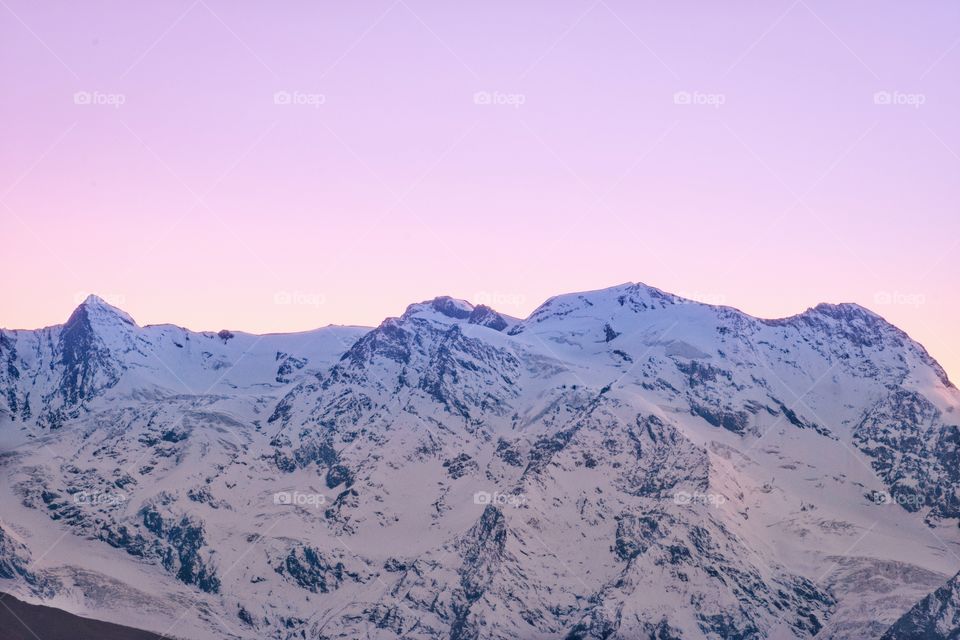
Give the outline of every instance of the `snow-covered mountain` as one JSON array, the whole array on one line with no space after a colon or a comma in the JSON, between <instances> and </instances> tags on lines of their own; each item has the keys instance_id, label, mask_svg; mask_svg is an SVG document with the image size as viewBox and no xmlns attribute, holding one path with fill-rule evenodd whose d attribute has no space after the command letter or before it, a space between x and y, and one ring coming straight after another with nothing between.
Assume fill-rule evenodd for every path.
<instances>
[{"instance_id":1,"label":"snow-covered mountain","mask_svg":"<svg viewBox=\"0 0 960 640\"><path fill-rule=\"evenodd\" d=\"M922 600L893 625L883 636L883 640L920 640L942 638L953 640L960 638L960 572L954 578Z\"/></svg>"},{"instance_id":2,"label":"snow-covered mountain","mask_svg":"<svg viewBox=\"0 0 960 640\"><path fill-rule=\"evenodd\" d=\"M960 393L922 346L872 312L855 305L820 305L792 318L763 321L731 308L694 303L639 283L552 298L522 321L448 297L413 305L375 328L331 327L301 334L195 333L170 325L139 327L127 314L91 297L60 327L0 333L0 590L76 613L186 638L879 638L960 569Z\"/></svg>"}]
</instances>

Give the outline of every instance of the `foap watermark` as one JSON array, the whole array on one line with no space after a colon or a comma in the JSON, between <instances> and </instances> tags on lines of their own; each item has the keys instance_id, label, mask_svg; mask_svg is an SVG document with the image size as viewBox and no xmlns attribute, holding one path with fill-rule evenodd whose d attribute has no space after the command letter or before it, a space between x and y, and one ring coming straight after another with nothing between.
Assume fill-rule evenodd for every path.
<instances>
[{"instance_id":1,"label":"foap watermark","mask_svg":"<svg viewBox=\"0 0 960 640\"><path fill-rule=\"evenodd\" d=\"M88 105L97 106L108 106L119 109L126 101L126 96L122 93L115 93L96 91L78 91L73 94L73 101L75 105L88 106Z\"/></svg>"},{"instance_id":2,"label":"foap watermark","mask_svg":"<svg viewBox=\"0 0 960 640\"><path fill-rule=\"evenodd\" d=\"M873 93L873 101L875 105L892 106L907 106L919 109L926 101L926 96L922 93L908 93L895 90L891 91L882 90Z\"/></svg>"},{"instance_id":3,"label":"foap watermark","mask_svg":"<svg viewBox=\"0 0 960 640\"><path fill-rule=\"evenodd\" d=\"M526 302L526 298L523 294L489 291L482 291L476 293L473 298L477 304L482 304L496 309L506 307L520 307Z\"/></svg>"},{"instance_id":4,"label":"foap watermark","mask_svg":"<svg viewBox=\"0 0 960 640\"><path fill-rule=\"evenodd\" d=\"M285 505L318 508L326 503L326 498L324 494L316 493L301 492L296 491L284 491L273 493L273 503L277 505Z\"/></svg>"},{"instance_id":5,"label":"foap watermark","mask_svg":"<svg viewBox=\"0 0 960 640\"><path fill-rule=\"evenodd\" d=\"M711 493L694 493L682 491L673 494L673 502L678 505L684 505L699 504L711 506L719 506L725 503L728 499L723 494Z\"/></svg>"},{"instance_id":6,"label":"foap watermark","mask_svg":"<svg viewBox=\"0 0 960 640\"><path fill-rule=\"evenodd\" d=\"M882 491L872 490L865 495L869 500L875 504L882 505L897 505L909 510L914 511L924 506L927 503L923 495L911 493L902 493L892 494L887 491Z\"/></svg>"},{"instance_id":7,"label":"foap watermark","mask_svg":"<svg viewBox=\"0 0 960 640\"><path fill-rule=\"evenodd\" d=\"M894 291L881 291L874 294L874 303L880 305L895 305L919 307L925 304L926 300L926 295L919 293L906 293Z\"/></svg>"},{"instance_id":8,"label":"foap watermark","mask_svg":"<svg viewBox=\"0 0 960 640\"><path fill-rule=\"evenodd\" d=\"M128 498L124 493L112 491L80 491L72 495L74 503L79 505L102 506L116 506L125 503Z\"/></svg>"},{"instance_id":9,"label":"foap watermark","mask_svg":"<svg viewBox=\"0 0 960 640\"><path fill-rule=\"evenodd\" d=\"M519 93L512 93L496 91L478 91L473 94L473 101L475 105L509 106L517 109L526 102L526 98L525 94Z\"/></svg>"},{"instance_id":10,"label":"foap watermark","mask_svg":"<svg viewBox=\"0 0 960 640\"><path fill-rule=\"evenodd\" d=\"M290 91L282 90L276 91L273 95L273 101L275 105L288 106L305 106L317 108L326 103L326 96L321 93L317 93L298 91Z\"/></svg>"},{"instance_id":11,"label":"foap watermark","mask_svg":"<svg viewBox=\"0 0 960 640\"><path fill-rule=\"evenodd\" d=\"M680 105L707 106L718 109L725 104L726 100L725 94L696 91L687 91L678 91L673 94L673 104Z\"/></svg>"},{"instance_id":12,"label":"foap watermark","mask_svg":"<svg viewBox=\"0 0 960 640\"><path fill-rule=\"evenodd\" d=\"M297 291L279 291L274 294L274 304L280 305L299 306L309 306L318 307L325 303L326 299L323 294Z\"/></svg>"},{"instance_id":13,"label":"foap watermark","mask_svg":"<svg viewBox=\"0 0 960 640\"><path fill-rule=\"evenodd\" d=\"M519 507L527 503L526 495L521 493L519 494L505 493L497 491L491 492L481 490L474 493L473 498L474 505L485 505Z\"/></svg>"}]
</instances>

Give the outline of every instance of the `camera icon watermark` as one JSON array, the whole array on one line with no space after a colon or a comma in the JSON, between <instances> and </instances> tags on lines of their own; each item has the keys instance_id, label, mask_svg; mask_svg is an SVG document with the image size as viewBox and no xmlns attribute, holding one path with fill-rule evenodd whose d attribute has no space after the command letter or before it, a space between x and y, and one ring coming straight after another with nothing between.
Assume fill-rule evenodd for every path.
<instances>
[{"instance_id":1,"label":"camera icon watermark","mask_svg":"<svg viewBox=\"0 0 960 640\"><path fill-rule=\"evenodd\" d=\"M118 109L127 102L125 94L119 93L111 93L96 91L78 91L73 94L73 104L83 106L109 106Z\"/></svg>"},{"instance_id":2,"label":"camera icon watermark","mask_svg":"<svg viewBox=\"0 0 960 640\"><path fill-rule=\"evenodd\" d=\"M99 491L80 491L72 495L73 502L79 505L102 506L116 506L125 503L128 498L123 492Z\"/></svg>"},{"instance_id":3,"label":"camera icon watermark","mask_svg":"<svg viewBox=\"0 0 960 640\"><path fill-rule=\"evenodd\" d=\"M926 503L925 497L919 494L909 493L903 494L901 493L893 494L885 490L871 490L864 496L876 505L897 505L911 511L914 511L924 506Z\"/></svg>"},{"instance_id":4,"label":"camera icon watermark","mask_svg":"<svg viewBox=\"0 0 960 640\"><path fill-rule=\"evenodd\" d=\"M326 103L326 94L297 91L292 91L280 90L273 93L273 101L275 105L286 106L307 106L317 108Z\"/></svg>"},{"instance_id":5,"label":"camera icon watermark","mask_svg":"<svg viewBox=\"0 0 960 640\"><path fill-rule=\"evenodd\" d=\"M694 504L712 506L719 506L727 502L727 498L723 494L711 493L695 493L680 491L673 494L673 502L678 505L682 506Z\"/></svg>"},{"instance_id":6,"label":"camera icon watermark","mask_svg":"<svg viewBox=\"0 0 960 640\"><path fill-rule=\"evenodd\" d=\"M875 105L890 106L907 106L919 109L927 100L926 95L922 93L910 93L898 91L890 91L883 90L873 93L873 101Z\"/></svg>"},{"instance_id":7,"label":"camera icon watermark","mask_svg":"<svg viewBox=\"0 0 960 640\"><path fill-rule=\"evenodd\" d=\"M473 101L475 105L511 106L516 109L525 104L526 100L525 94L519 93L509 93L497 91L478 91L473 94Z\"/></svg>"},{"instance_id":8,"label":"camera icon watermark","mask_svg":"<svg viewBox=\"0 0 960 640\"><path fill-rule=\"evenodd\" d=\"M306 306L319 307L327 301L323 294L297 291L279 291L274 294L273 300L275 305L294 306Z\"/></svg>"},{"instance_id":9,"label":"camera icon watermark","mask_svg":"<svg viewBox=\"0 0 960 640\"><path fill-rule=\"evenodd\" d=\"M314 493L308 493L296 491L281 491L273 494L273 503L277 505L285 505L318 508L326 503L326 498L324 494Z\"/></svg>"},{"instance_id":10,"label":"camera icon watermark","mask_svg":"<svg viewBox=\"0 0 960 640\"><path fill-rule=\"evenodd\" d=\"M688 91L682 90L674 93L673 98L674 104L684 106L709 106L718 109L726 103L726 98L725 94L719 93L712 93L697 91Z\"/></svg>"},{"instance_id":11,"label":"camera icon watermark","mask_svg":"<svg viewBox=\"0 0 960 640\"><path fill-rule=\"evenodd\" d=\"M879 291L874 294L874 303L878 305L892 305L911 306L917 308L926 303L926 295L919 293L910 293L883 291Z\"/></svg>"},{"instance_id":12,"label":"camera icon watermark","mask_svg":"<svg viewBox=\"0 0 960 640\"><path fill-rule=\"evenodd\" d=\"M473 503L479 505L485 505L504 506L519 507L527 503L527 498L525 494L517 494L505 493L497 491L491 492L481 490L473 493Z\"/></svg>"},{"instance_id":13,"label":"camera icon watermark","mask_svg":"<svg viewBox=\"0 0 960 640\"><path fill-rule=\"evenodd\" d=\"M476 293L472 298L477 304L481 304L495 309L499 309L505 307L520 307L526 302L526 298L523 294L489 291L482 291Z\"/></svg>"}]
</instances>

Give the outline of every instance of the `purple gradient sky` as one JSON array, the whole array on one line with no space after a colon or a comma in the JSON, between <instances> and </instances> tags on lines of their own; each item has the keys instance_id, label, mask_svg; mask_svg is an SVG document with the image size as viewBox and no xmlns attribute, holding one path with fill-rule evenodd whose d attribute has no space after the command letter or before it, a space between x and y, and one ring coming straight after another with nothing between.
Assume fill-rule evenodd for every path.
<instances>
[{"instance_id":1,"label":"purple gradient sky","mask_svg":"<svg viewBox=\"0 0 960 640\"><path fill-rule=\"evenodd\" d=\"M449 3L406 0L355 3L281 2L36 2L1 0L0 66L5 87L0 109L1 326L32 327L61 322L84 293L94 291L127 309L140 323L172 322L197 329L299 330L331 323L373 324L413 302L443 293L487 303L521 317L550 295L638 280L675 292L770 317L793 314L820 301L854 301L876 310L925 344L953 375L960 378L958 263L960 188L960 4L953 2L824 1L631 3L614 1ZM277 90L324 96L322 105L274 104ZM74 104L77 91L122 95L123 105ZM677 91L719 95L723 105L674 104ZM479 91L521 96L522 105L474 103ZM892 93L911 104L874 104L878 90Z\"/></svg>"}]
</instances>

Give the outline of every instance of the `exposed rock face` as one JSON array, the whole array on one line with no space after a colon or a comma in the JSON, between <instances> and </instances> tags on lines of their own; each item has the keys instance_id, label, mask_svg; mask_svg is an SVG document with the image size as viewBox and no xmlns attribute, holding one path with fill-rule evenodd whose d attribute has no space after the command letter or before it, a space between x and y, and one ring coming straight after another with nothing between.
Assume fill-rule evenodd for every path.
<instances>
[{"instance_id":1,"label":"exposed rock face","mask_svg":"<svg viewBox=\"0 0 960 640\"><path fill-rule=\"evenodd\" d=\"M910 564L857 556L838 556L833 558L834 568L826 577L825 583L828 590L839 600L825 628L817 636L818 640L835 640L860 637L869 638L879 638L897 619L905 611L931 591L942 585L944 575L923 569Z\"/></svg>"},{"instance_id":2,"label":"exposed rock face","mask_svg":"<svg viewBox=\"0 0 960 640\"><path fill-rule=\"evenodd\" d=\"M65 325L32 332L0 331L0 434L13 443L0 454L0 580L25 597L78 602L108 619L165 632L179 615L175 636L236 638L617 638L877 638L914 604L960 568L949 551L960 541L958 422L960 395L924 349L877 316L855 305L822 305L789 319L760 320L728 308L700 305L637 283L553 298L521 321L446 296L414 305L374 329L331 328L307 334L252 336L239 332L195 333L173 326L139 327L124 313L94 299L83 304ZM953 591L929 596L922 623L950 625Z\"/></svg>"},{"instance_id":3,"label":"exposed rock face","mask_svg":"<svg viewBox=\"0 0 960 640\"><path fill-rule=\"evenodd\" d=\"M884 633L881 640L955 640L960 637L960 573L944 585L920 601Z\"/></svg>"},{"instance_id":4,"label":"exposed rock face","mask_svg":"<svg viewBox=\"0 0 960 640\"><path fill-rule=\"evenodd\" d=\"M336 590L346 580L351 580L355 582L364 582L364 577L361 573L347 569L342 561L325 557L323 553L309 546L299 546L290 550L286 557L275 567L275 571L288 579L302 588L315 593L326 593Z\"/></svg>"},{"instance_id":5,"label":"exposed rock face","mask_svg":"<svg viewBox=\"0 0 960 640\"><path fill-rule=\"evenodd\" d=\"M944 413L920 392L903 389L896 389L870 410L855 430L854 437L858 447L870 456L874 468L890 489L893 499L914 512L928 506L934 515L947 518L960 518L960 425L945 422ZM953 422L960 422L960 417L956 417Z\"/></svg>"}]
</instances>

